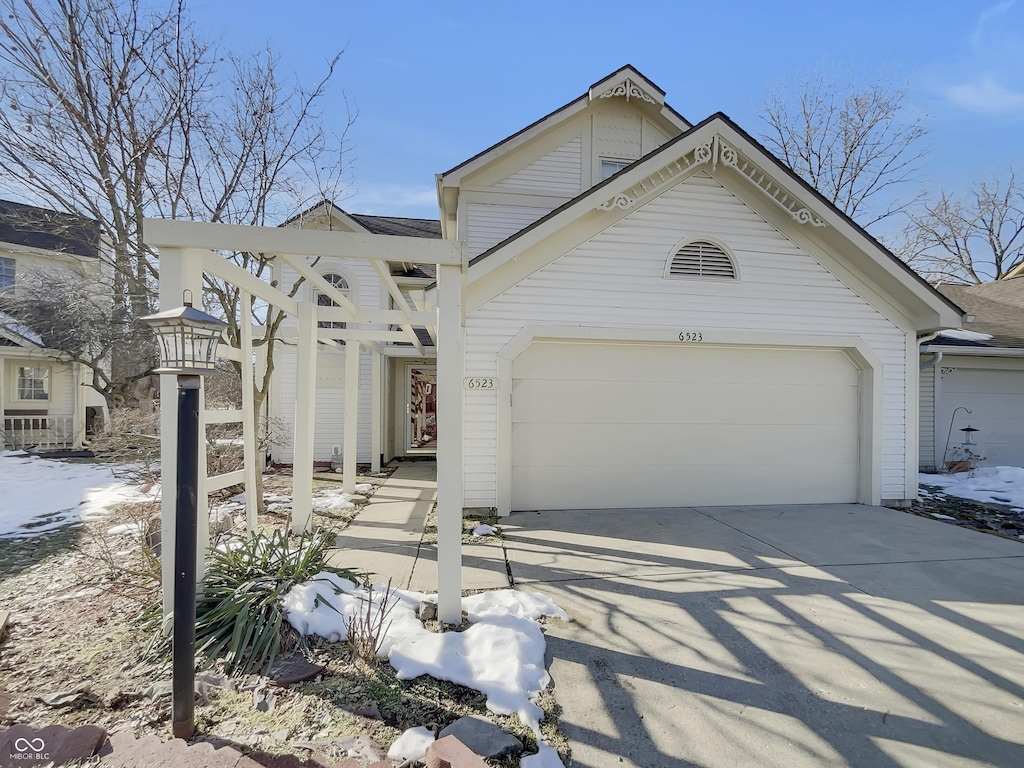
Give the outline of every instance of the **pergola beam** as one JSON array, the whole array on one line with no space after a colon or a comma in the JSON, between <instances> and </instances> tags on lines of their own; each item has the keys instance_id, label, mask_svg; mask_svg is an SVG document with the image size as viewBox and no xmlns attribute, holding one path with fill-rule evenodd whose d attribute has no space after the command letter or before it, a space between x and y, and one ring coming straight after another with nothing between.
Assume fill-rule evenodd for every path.
<instances>
[{"instance_id":1,"label":"pergola beam","mask_svg":"<svg viewBox=\"0 0 1024 768\"><path fill-rule=\"evenodd\" d=\"M176 220L144 218L144 242L155 247L187 247L226 251L272 254L296 254L325 257L348 257L365 260L429 263L441 265L463 266L462 242L404 236L312 230L289 227L262 227Z\"/></svg>"}]
</instances>

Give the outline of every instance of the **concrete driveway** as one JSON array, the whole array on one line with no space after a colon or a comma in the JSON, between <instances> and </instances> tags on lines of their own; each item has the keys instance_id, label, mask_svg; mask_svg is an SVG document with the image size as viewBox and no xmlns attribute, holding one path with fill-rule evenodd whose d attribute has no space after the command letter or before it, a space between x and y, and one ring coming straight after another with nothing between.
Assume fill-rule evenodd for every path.
<instances>
[{"instance_id":1,"label":"concrete driveway","mask_svg":"<svg viewBox=\"0 0 1024 768\"><path fill-rule=\"evenodd\" d=\"M576 766L699 766L796 768L800 766L1024 766L1024 545L895 511L854 505L517 513L503 521L508 561L517 586L550 594L577 622L548 626L550 667Z\"/></svg>"}]
</instances>

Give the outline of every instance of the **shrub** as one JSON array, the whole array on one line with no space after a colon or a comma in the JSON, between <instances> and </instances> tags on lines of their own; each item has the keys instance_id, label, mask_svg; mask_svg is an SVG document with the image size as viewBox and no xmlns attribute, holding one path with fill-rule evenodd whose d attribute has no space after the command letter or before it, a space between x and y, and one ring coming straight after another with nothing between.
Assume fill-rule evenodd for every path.
<instances>
[{"instance_id":1,"label":"shrub","mask_svg":"<svg viewBox=\"0 0 1024 768\"><path fill-rule=\"evenodd\" d=\"M308 581L323 570L357 582L365 575L350 569L335 568L326 564L328 551L333 543L333 534L318 533L295 540L276 529L269 535L261 533L243 540L233 548L217 549L210 554L196 607L196 651L211 661L223 657L226 673L236 676L265 672L278 656L284 639L292 631L286 622L281 607L282 599L294 585Z\"/></svg>"}]
</instances>

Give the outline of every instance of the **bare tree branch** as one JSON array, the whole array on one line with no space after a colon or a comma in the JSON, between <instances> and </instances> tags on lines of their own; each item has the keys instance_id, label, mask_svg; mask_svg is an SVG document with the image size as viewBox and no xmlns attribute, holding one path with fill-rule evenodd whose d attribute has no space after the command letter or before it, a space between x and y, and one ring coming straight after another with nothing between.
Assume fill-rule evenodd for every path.
<instances>
[{"instance_id":1,"label":"bare tree branch","mask_svg":"<svg viewBox=\"0 0 1024 768\"><path fill-rule=\"evenodd\" d=\"M906 209L913 201L914 197L900 194L902 186L911 183L925 152L917 147L926 130L919 119L907 113L905 89L879 80L862 88L842 87L822 76L800 83L796 94L778 90L770 94L764 105L762 118L767 126L761 139L769 149L840 209L863 226L869 227Z\"/></svg>"}]
</instances>

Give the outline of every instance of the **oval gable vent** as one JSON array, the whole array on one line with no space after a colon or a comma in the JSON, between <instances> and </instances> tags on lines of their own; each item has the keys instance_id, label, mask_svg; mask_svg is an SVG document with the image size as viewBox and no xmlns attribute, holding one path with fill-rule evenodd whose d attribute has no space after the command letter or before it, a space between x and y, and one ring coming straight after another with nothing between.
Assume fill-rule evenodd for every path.
<instances>
[{"instance_id":1,"label":"oval gable vent","mask_svg":"<svg viewBox=\"0 0 1024 768\"><path fill-rule=\"evenodd\" d=\"M695 278L736 280L736 269L732 259L721 246L707 241L694 241L684 245L678 249L671 259L666 276L673 278Z\"/></svg>"}]
</instances>

